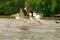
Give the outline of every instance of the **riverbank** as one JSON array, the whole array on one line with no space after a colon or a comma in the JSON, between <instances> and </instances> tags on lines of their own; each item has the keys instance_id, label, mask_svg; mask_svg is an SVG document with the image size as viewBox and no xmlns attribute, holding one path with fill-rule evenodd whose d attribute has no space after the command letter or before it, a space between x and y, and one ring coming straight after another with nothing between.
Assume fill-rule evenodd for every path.
<instances>
[{"instance_id":1,"label":"riverbank","mask_svg":"<svg viewBox=\"0 0 60 40\"><path fill-rule=\"evenodd\" d=\"M39 19L48 20L60 20L60 17L43 17ZM4 16L0 15L0 18L15 18L15 16L11 16L9 15L10 16L4 15L6 16L2 15Z\"/></svg>"}]
</instances>

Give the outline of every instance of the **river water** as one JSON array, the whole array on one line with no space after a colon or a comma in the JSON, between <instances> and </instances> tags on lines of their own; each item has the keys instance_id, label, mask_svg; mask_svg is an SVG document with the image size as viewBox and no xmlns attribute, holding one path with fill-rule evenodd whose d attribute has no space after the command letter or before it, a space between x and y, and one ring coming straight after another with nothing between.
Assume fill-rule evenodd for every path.
<instances>
[{"instance_id":1,"label":"river water","mask_svg":"<svg viewBox=\"0 0 60 40\"><path fill-rule=\"evenodd\" d=\"M55 20L41 20L42 24L38 24L30 20L25 21L13 19L5 18L0 18L0 40L60 40L60 22L59 24L55 23ZM58 21L59 21L59 20L58 19ZM25 28L25 29L24 30L24 28Z\"/></svg>"}]
</instances>

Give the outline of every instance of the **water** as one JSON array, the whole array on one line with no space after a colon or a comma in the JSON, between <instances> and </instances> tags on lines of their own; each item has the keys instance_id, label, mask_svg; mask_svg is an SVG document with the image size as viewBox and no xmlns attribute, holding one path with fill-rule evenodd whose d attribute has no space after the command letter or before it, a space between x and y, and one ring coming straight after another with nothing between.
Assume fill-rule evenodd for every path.
<instances>
[{"instance_id":1,"label":"water","mask_svg":"<svg viewBox=\"0 0 60 40\"><path fill-rule=\"evenodd\" d=\"M42 23L44 24L38 24L30 20L29 20L24 23L23 22L23 21L18 20L14 19L0 18L0 40L60 40L60 24L57 24L56 25L55 20L42 20ZM23 27L23 29L26 25L28 30L23 30L19 27Z\"/></svg>"}]
</instances>

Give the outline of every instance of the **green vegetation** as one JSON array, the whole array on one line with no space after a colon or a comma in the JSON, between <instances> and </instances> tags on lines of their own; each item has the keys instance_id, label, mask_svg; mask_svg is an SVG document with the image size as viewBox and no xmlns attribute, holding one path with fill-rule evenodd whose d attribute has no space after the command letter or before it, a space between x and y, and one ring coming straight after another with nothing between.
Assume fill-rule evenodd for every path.
<instances>
[{"instance_id":1,"label":"green vegetation","mask_svg":"<svg viewBox=\"0 0 60 40\"><path fill-rule=\"evenodd\" d=\"M12 14L18 12L19 12L20 9L23 5L23 1L21 0L0 0L0 14L9 14L7 15Z\"/></svg>"},{"instance_id":2,"label":"green vegetation","mask_svg":"<svg viewBox=\"0 0 60 40\"><path fill-rule=\"evenodd\" d=\"M27 10L31 12L35 11L43 15L44 16L49 16L49 17L54 15L58 13L60 13L60 3L59 5L60 1L60 0L0 0L0 14L3 15L8 15L13 14L19 12L20 8L24 8L25 6L29 9Z\"/></svg>"},{"instance_id":3,"label":"green vegetation","mask_svg":"<svg viewBox=\"0 0 60 40\"><path fill-rule=\"evenodd\" d=\"M58 0L27 0L25 4L29 7L30 7L29 10L32 11L36 11L40 13L44 16L52 16L57 13L56 10L56 9L60 9L58 7L60 7L59 5L57 8L57 5L60 4L56 1ZM57 4L57 3L58 3L59 4Z\"/></svg>"}]
</instances>

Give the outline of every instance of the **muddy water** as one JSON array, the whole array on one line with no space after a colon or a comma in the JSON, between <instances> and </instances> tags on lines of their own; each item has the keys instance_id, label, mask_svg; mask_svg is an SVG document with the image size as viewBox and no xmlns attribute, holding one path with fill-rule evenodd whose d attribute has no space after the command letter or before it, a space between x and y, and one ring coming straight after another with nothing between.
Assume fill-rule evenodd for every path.
<instances>
[{"instance_id":1,"label":"muddy water","mask_svg":"<svg viewBox=\"0 0 60 40\"><path fill-rule=\"evenodd\" d=\"M22 21L14 19L0 18L0 40L60 40L60 23L58 24L55 23L55 20L41 20L42 22L42 24L38 24L30 20L25 21L25 23ZM23 28L26 27L27 29L28 30L24 30L20 28L23 27Z\"/></svg>"}]
</instances>

